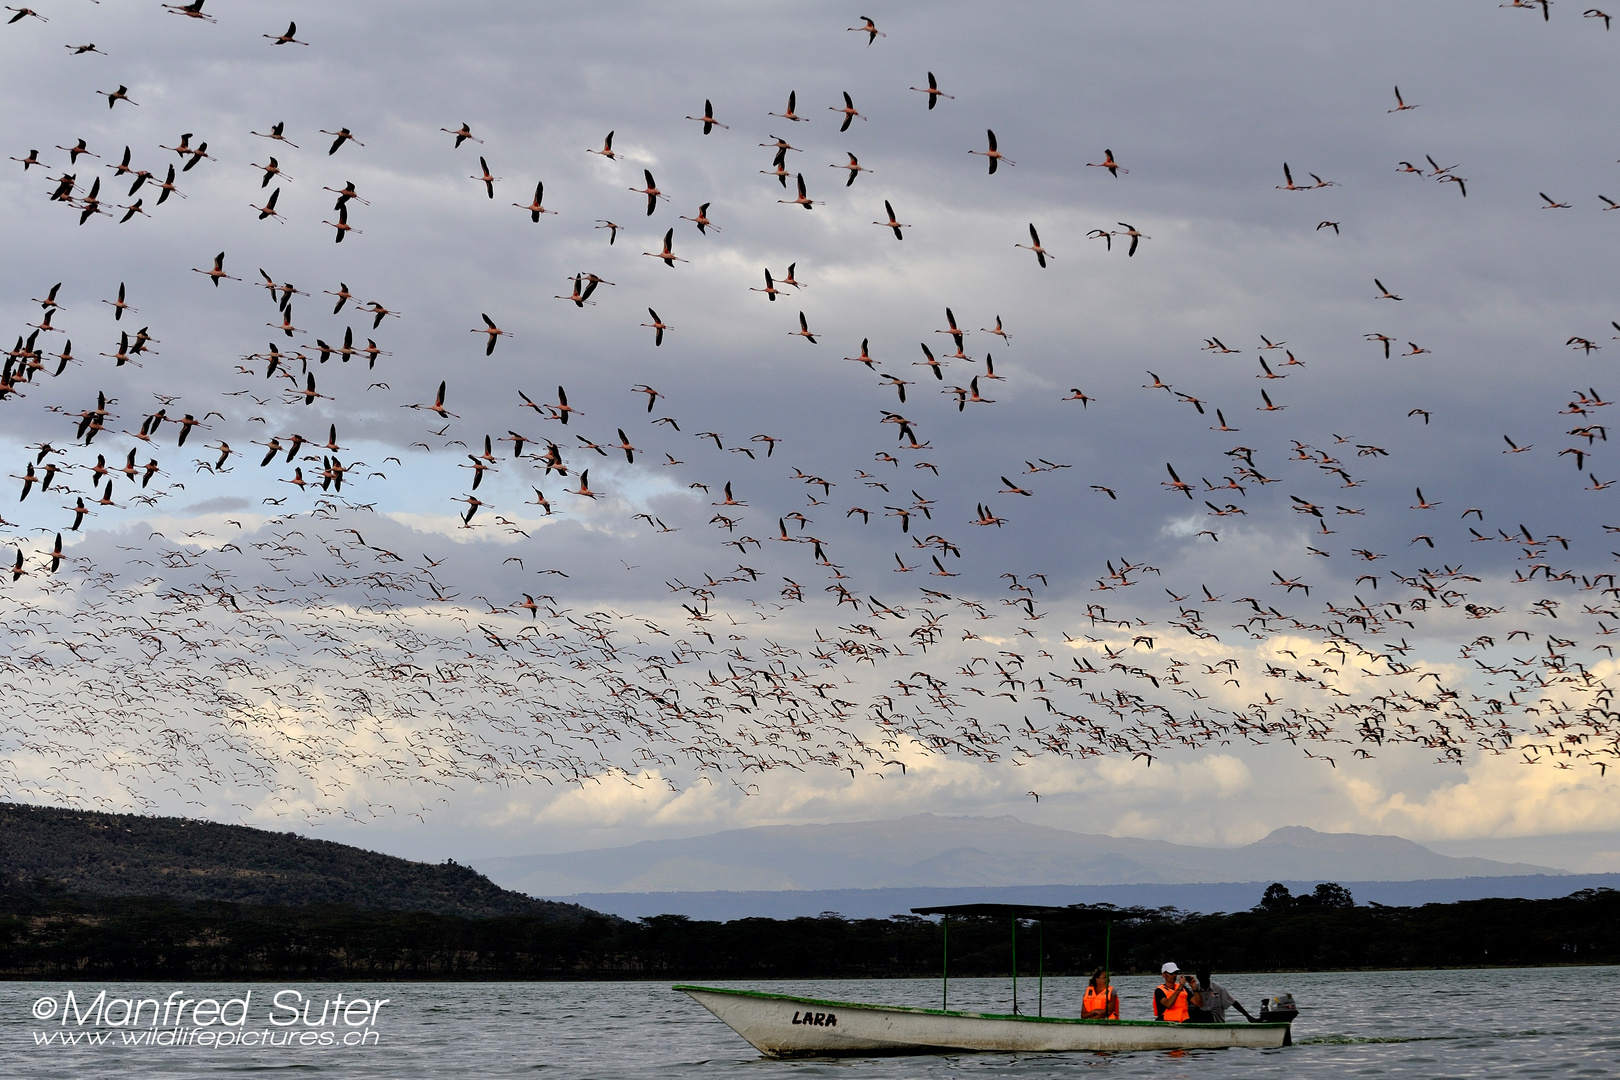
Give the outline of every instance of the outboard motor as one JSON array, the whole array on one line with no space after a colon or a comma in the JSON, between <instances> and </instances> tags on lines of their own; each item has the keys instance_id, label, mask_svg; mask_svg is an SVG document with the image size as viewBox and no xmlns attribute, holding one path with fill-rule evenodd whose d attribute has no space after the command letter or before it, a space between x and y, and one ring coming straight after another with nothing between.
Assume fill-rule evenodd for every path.
<instances>
[{"instance_id":1,"label":"outboard motor","mask_svg":"<svg viewBox=\"0 0 1620 1080\"><path fill-rule=\"evenodd\" d=\"M1258 1023L1280 1023L1291 1024L1297 1018L1299 1011L1291 994L1284 994L1262 1000ZM1291 1028L1284 1035L1284 1046L1291 1045Z\"/></svg>"}]
</instances>

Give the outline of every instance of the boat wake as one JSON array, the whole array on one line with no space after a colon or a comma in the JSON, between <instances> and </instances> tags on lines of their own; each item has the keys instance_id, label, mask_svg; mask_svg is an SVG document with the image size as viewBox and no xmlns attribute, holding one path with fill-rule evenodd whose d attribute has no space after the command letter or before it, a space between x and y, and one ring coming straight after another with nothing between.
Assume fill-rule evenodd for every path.
<instances>
[{"instance_id":1,"label":"boat wake","mask_svg":"<svg viewBox=\"0 0 1620 1080\"><path fill-rule=\"evenodd\" d=\"M1368 1036L1329 1035L1295 1039L1293 1045L1342 1045L1387 1044L1432 1041L1458 1041L1476 1039L1508 1039L1546 1035L1551 1033L1538 1030L1478 1033L1463 1033L1448 1035Z\"/></svg>"}]
</instances>

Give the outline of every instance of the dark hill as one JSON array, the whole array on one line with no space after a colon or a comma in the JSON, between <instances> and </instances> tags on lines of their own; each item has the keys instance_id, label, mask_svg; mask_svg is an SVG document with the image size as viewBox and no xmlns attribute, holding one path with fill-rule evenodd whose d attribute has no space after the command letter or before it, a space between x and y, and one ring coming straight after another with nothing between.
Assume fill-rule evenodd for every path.
<instances>
[{"instance_id":1,"label":"dark hill","mask_svg":"<svg viewBox=\"0 0 1620 1080\"><path fill-rule=\"evenodd\" d=\"M182 902L208 901L285 906L344 904L368 910L417 911L467 918L526 915L574 923L591 911L578 905L538 900L501 888L473 869L450 862L439 865L420 863L337 843L247 827L178 818L114 814L0 803L0 875L23 881L43 880L82 896L166 896Z\"/></svg>"}]
</instances>

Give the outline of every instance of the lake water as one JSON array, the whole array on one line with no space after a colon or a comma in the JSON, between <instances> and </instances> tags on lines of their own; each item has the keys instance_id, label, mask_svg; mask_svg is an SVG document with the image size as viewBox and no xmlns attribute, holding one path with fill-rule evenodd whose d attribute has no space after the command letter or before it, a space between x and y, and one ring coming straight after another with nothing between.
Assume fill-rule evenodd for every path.
<instances>
[{"instance_id":1,"label":"lake water","mask_svg":"<svg viewBox=\"0 0 1620 1080\"><path fill-rule=\"evenodd\" d=\"M1620 967L1483 971L1216 976L1252 1012L1259 998L1290 991L1303 1010L1288 1049L1168 1053L1033 1055L983 1054L928 1057L781 1061L763 1060L733 1032L666 983L380 984L168 984L0 983L0 1076L36 1080L149 1077L173 1080L274 1074L366 1080L455 1080L459 1078L766 1078L863 1080L1075 1077L1223 1078L1603 1076L1620 1076ZM152 1005L140 1006L141 1026L77 1025L104 989L103 1020L121 1021L131 1007L115 1000L169 1002L246 999L246 1025L193 1024L213 1019L212 1009L156 1029L188 1036L183 1045L127 1044L151 1030ZM718 983L832 999L937 1007L939 983L921 980ZM951 981L952 1008L1005 1012L1011 1004L1008 980L964 979ZM1048 1015L1078 1015L1081 980L1047 980L1043 1004ZM1119 978L1124 1018L1150 1019L1151 977ZM1019 980L1020 1009L1032 1013L1037 1005L1035 980ZM63 1043L62 1035L99 1031L112 1036L98 1045ZM195 1033L229 1031L235 1045L204 1045ZM279 1003L305 1007L293 1025L272 1025L293 1015L270 1008ZM223 1014L234 1021L245 1009L231 1004Z\"/></svg>"}]
</instances>

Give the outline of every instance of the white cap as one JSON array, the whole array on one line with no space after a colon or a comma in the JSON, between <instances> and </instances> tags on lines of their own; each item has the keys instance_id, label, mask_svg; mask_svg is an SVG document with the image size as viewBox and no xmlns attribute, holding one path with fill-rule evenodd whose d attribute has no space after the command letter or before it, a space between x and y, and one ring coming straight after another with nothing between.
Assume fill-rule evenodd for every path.
<instances>
[{"instance_id":1,"label":"white cap","mask_svg":"<svg viewBox=\"0 0 1620 1080\"><path fill-rule=\"evenodd\" d=\"M1161 969L1161 973L1175 973L1180 970L1177 964L1173 962L1166 962Z\"/></svg>"}]
</instances>

